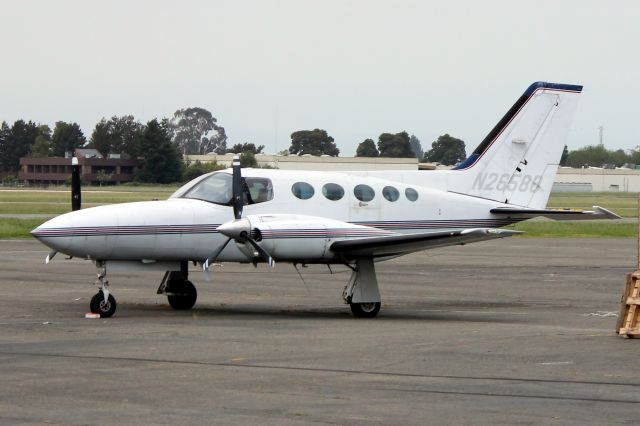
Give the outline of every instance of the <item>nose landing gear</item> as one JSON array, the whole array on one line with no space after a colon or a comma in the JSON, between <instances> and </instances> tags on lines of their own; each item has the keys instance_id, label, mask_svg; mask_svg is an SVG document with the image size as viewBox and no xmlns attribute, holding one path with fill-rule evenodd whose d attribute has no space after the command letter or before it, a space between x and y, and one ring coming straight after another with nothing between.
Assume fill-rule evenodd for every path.
<instances>
[{"instance_id":1,"label":"nose landing gear","mask_svg":"<svg viewBox=\"0 0 640 426\"><path fill-rule=\"evenodd\" d=\"M115 313L117 305L116 301L113 295L109 292L108 288L109 284L108 279L106 279L106 265L101 262L96 262L96 266L100 268L97 277L95 284L96 285L100 286L100 290L92 298L90 302L90 309L92 313L100 314L100 318L109 318Z\"/></svg>"}]
</instances>

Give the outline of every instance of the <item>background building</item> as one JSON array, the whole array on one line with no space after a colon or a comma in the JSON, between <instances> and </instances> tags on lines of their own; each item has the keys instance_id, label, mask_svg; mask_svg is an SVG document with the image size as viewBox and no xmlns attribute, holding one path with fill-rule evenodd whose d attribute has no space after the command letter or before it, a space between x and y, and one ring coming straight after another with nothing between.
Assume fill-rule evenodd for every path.
<instances>
[{"instance_id":1,"label":"background building","mask_svg":"<svg viewBox=\"0 0 640 426\"><path fill-rule=\"evenodd\" d=\"M129 182L133 180L138 164L138 159L122 159L117 156L110 156L110 158L104 158L94 149L78 149L74 152L79 162L81 173L81 180L85 183L89 184L122 183ZM71 154L66 157L21 157L20 162L21 169L18 174L18 179L30 185L56 185L66 183L71 176Z\"/></svg>"}]
</instances>

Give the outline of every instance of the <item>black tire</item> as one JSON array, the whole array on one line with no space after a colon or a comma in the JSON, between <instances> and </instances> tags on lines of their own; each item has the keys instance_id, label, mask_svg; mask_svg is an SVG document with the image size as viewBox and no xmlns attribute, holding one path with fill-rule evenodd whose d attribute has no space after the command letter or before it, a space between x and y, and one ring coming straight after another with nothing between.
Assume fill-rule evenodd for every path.
<instances>
[{"instance_id":1,"label":"black tire","mask_svg":"<svg viewBox=\"0 0 640 426\"><path fill-rule=\"evenodd\" d=\"M178 310L188 310L192 308L195 304L197 299L197 292L195 286L189 281L184 281L180 286L174 285L171 286L171 290L177 294L168 294L167 298L170 305L173 309Z\"/></svg>"},{"instance_id":2,"label":"black tire","mask_svg":"<svg viewBox=\"0 0 640 426\"><path fill-rule=\"evenodd\" d=\"M117 307L116 300L110 293L107 300L105 304L105 302L103 293L100 291L93 296L90 302L90 309L92 313L100 314L100 318L108 318L112 316L115 312Z\"/></svg>"},{"instance_id":3,"label":"black tire","mask_svg":"<svg viewBox=\"0 0 640 426\"><path fill-rule=\"evenodd\" d=\"M373 318L377 316L380 310L381 306L381 302L374 302L372 303L350 303L350 307L352 312L355 317L362 318Z\"/></svg>"}]
</instances>

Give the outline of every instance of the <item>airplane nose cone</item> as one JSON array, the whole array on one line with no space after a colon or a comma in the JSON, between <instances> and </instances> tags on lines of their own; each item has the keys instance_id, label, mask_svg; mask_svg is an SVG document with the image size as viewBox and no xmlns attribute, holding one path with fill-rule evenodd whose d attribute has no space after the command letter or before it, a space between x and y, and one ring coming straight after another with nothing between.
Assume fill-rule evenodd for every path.
<instances>
[{"instance_id":1,"label":"airplane nose cone","mask_svg":"<svg viewBox=\"0 0 640 426\"><path fill-rule=\"evenodd\" d=\"M70 246L71 240L65 236L65 230L73 223L73 219L74 211L51 219L32 230L30 234L44 244L53 249L64 252Z\"/></svg>"},{"instance_id":2,"label":"airplane nose cone","mask_svg":"<svg viewBox=\"0 0 640 426\"><path fill-rule=\"evenodd\" d=\"M227 222L217 227L217 231L226 236L237 240L239 239L243 239L243 235L249 235L251 230L251 224L249 220L244 218Z\"/></svg>"}]
</instances>

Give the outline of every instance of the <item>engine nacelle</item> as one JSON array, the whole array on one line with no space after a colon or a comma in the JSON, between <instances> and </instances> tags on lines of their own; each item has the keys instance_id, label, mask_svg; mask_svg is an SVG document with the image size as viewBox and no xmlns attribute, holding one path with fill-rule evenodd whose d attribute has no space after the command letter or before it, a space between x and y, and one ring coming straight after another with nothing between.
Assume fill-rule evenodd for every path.
<instances>
[{"instance_id":1,"label":"engine nacelle","mask_svg":"<svg viewBox=\"0 0 640 426\"><path fill-rule=\"evenodd\" d=\"M245 217L251 222L251 236L275 259L281 261L293 261L304 262L312 259L316 262L320 259L329 261L337 258L330 250L331 244L335 241L350 238L362 238L377 235L386 235L390 232L373 228L325 218L301 215L249 215Z\"/></svg>"}]
</instances>

